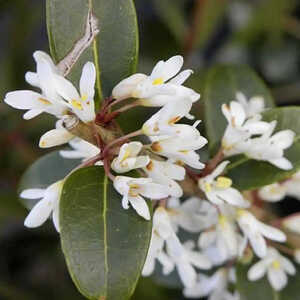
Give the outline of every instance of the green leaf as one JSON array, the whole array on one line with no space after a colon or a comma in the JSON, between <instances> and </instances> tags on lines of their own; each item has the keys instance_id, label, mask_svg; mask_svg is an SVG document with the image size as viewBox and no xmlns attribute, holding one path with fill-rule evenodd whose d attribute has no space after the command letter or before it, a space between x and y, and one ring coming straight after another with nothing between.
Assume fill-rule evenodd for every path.
<instances>
[{"instance_id":1,"label":"green leaf","mask_svg":"<svg viewBox=\"0 0 300 300\"><path fill-rule=\"evenodd\" d=\"M288 158L293 163L293 169L288 171L282 170L266 162L251 160L243 156L239 156L234 159L234 163L228 167L228 171L227 175L233 180L235 187L241 190L247 190L254 189L276 182L283 180L290 177L300 169L300 155L299 157L300 149L300 107L285 107L281 108L276 108L265 112L263 115L264 120L268 121L277 120L277 126L275 131L290 129L296 133L295 141L293 145L284 152L284 156Z\"/></svg>"},{"instance_id":2,"label":"green leaf","mask_svg":"<svg viewBox=\"0 0 300 300\"><path fill-rule=\"evenodd\" d=\"M119 300L128 299L133 293L144 263L147 253L151 235L152 224L137 215L133 209L123 210L121 203L121 198L105 175L102 167L89 167L77 171L68 177L64 185L60 202L60 220L62 248L73 280L83 295L89 299L96 300Z\"/></svg>"},{"instance_id":3,"label":"green leaf","mask_svg":"<svg viewBox=\"0 0 300 300\"><path fill-rule=\"evenodd\" d=\"M162 20L166 25L179 44L182 44L184 40L185 30L186 32L186 27L184 15L184 1L180 0L163 0L165 1L158 0L154 0L154 4L156 9Z\"/></svg>"},{"instance_id":4,"label":"green leaf","mask_svg":"<svg viewBox=\"0 0 300 300\"><path fill-rule=\"evenodd\" d=\"M200 12L198 17L199 19L197 23L196 34L197 38L196 39L196 46L203 48L210 39L215 32L215 30L220 23L221 20L224 16L228 3L227 1L211 0L209 1L202 1L202 4L194 4L197 5L201 5Z\"/></svg>"},{"instance_id":5,"label":"green leaf","mask_svg":"<svg viewBox=\"0 0 300 300\"><path fill-rule=\"evenodd\" d=\"M80 164L80 160L69 159L65 159L59 155L59 151L54 151L43 156L37 160L26 170L21 179L18 189L20 193L22 190L34 188L45 188L54 183L62 179L73 169L79 164ZM26 207L31 208L37 201L25 199L21 199L22 203L24 203Z\"/></svg>"},{"instance_id":6,"label":"green leaf","mask_svg":"<svg viewBox=\"0 0 300 300\"><path fill-rule=\"evenodd\" d=\"M83 64L88 61L93 61L97 69L97 92L99 98L110 96L112 88L122 79L132 74L136 70L138 51L138 32L136 14L135 8L132 0L47 0L47 14L48 32L51 52L53 57L57 62L64 58L70 51L78 40L83 37L85 31L86 21L90 9L99 21L99 28L100 32L96 39L88 49L86 49L75 65L69 77L77 85Z\"/></svg>"},{"instance_id":7,"label":"green leaf","mask_svg":"<svg viewBox=\"0 0 300 300\"><path fill-rule=\"evenodd\" d=\"M256 281L252 282L247 279L247 273L249 269L249 266L238 264L236 269L237 283L237 289L241 296L241 300L294 300L300 300L299 289L300 271L299 267L295 276L288 276L288 284L282 291L278 292L272 289L266 277Z\"/></svg>"},{"instance_id":8,"label":"green leaf","mask_svg":"<svg viewBox=\"0 0 300 300\"><path fill-rule=\"evenodd\" d=\"M210 151L213 155L218 149L227 124L226 120L222 113L221 108L222 104L235 100L235 94L239 91L245 94L248 98L259 95L264 97L265 101L266 107L273 107L274 103L273 99L269 91L261 80L251 69L246 66L218 66L211 69L207 74L202 92L202 98L204 102L206 132L208 137Z\"/></svg>"}]
</instances>

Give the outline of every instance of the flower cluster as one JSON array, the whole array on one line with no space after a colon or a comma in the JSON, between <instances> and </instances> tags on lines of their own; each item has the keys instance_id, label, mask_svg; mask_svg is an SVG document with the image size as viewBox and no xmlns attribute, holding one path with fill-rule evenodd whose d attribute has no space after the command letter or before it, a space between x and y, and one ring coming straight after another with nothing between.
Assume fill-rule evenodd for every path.
<instances>
[{"instance_id":1,"label":"flower cluster","mask_svg":"<svg viewBox=\"0 0 300 300\"><path fill-rule=\"evenodd\" d=\"M286 241L286 234L278 228L265 224L265 219L253 209L255 199L235 188L233 180L225 175L230 163L230 157L237 154L244 154L250 159L268 162L284 171L292 169L292 164L284 155L284 151L293 144L295 133L289 129L274 133L277 124L276 120L269 122L263 120L262 113L265 109L264 98L257 96L247 99L240 91L236 95L236 100L222 106L222 111L228 123L223 136L218 154L205 164L201 162L198 151L208 143L197 128L200 121L194 121L193 125L181 123L184 118L191 120L195 119L191 113L192 105L200 99L200 94L182 85L193 72L189 70L182 71L183 59L180 55L157 63L150 75L135 74L123 80L113 88L112 97L104 100L99 112L95 112L95 91L96 71L94 65L89 62L84 65L78 91L60 72L48 55L39 51L34 54L38 71L25 74L27 82L41 91L39 93L31 91L17 91L6 94L5 102L15 108L25 110L24 119L30 119L44 112L54 115L57 119L55 128L45 133L40 140L39 147L46 148L68 143L71 149L60 150L60 155L67 159L80 159L81 163L78 168L93 165L103 166L115 189L121 196L121 204L124 209L134 209L141 218L153 221L152 234L147 257L142 274L147 277L153 273L157 262L161 265L163 274L167 275L176 269L182 282L184 295L191 298L206 297L213 299L239 300L239 294L228 290L229 285L236 282L234 263L249 253L254 254L261 260L252 266L248 273L249 280L257 280L266 274L273 288L280 291L287 283L287 275L294 275L295 271L293 264L276 250L276 245ZM59 202L65 178L44 189L26 189L21 194L22 198L41 199L33 208L25 220L25 227L39 227L52 215L55 228L59 231ZM103 140L96 127L100 124L108 125L119 114L137 106L160 107L137 131L117 136L108 141ZM255 194L263 200L274 202L281 200L287 195L299 197L299 172L290 179L264 187ZM67 129L65 123L71 116L91 130L94 142ZM299 231L300 218L295 216L282 221L283 225L291 231ZM206 270L217 268L212 276L203 275L199 270ZM183 241L181 235L184 230L195 238ZM155 209L152 218L149 208L150 202L144 199L152 199ZM192 186L192 193L186 193L184 182ZM300 250L295 249L294 257L300 262ZM122 107L111 112L111 108L117 104ZM127 100L132 101L129 105L122 105Z\"/></svg>"}]
</instances>

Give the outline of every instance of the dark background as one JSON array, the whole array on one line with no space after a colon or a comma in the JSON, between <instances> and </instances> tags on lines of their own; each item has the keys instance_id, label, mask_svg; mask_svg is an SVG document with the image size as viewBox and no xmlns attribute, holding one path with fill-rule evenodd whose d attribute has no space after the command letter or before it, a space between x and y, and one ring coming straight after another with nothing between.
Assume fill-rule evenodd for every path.
<instances>
[{"instance_id":1,"label":"dark background","mask_svg":"<svg viewBox=\"0 0 300 300\"><path fill-rule=\"evenodd\" d=\"M201 76L208 67L218 62L250 64L268 84L272 90L278 105L297 104L300 99L300 19L300 1L283 0L237 1L215 0L136 0L140 31L140 71L149 72L157 60L164 59L176 54L184 54L187 65L197 71L190 85L198 91L201 87ZM38 229L29 230L22 225L27 212L18 199L17 192L19 178L27 167L46 151L38 148L38 141L41 134L53 127L53 119L46 114L27 122L22 119L22 112L13 110L1 102L0 107L0 257L0 300L71 299L82 299L70 280L60 248L59 237L50 222ZM0 0L0 99L4 98L5 93L12 90L28 88L24 78L24 72L35 69L32 54L37 49L49 52L46 27L45 0ZM182 299L180 291L159 287L149 279L144 279L140 282L134 299ZM280 207L282 215L300 209L299 203L287 201Z\"/></svg>"}]
</instances>

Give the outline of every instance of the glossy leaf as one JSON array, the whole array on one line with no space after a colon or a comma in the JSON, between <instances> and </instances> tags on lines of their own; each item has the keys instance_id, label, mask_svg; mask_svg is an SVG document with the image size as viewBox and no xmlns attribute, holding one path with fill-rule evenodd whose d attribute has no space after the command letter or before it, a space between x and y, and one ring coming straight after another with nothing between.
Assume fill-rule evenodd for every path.
<instances>
[{"instance_id":1,"label":"glossy leaf","mask_svg":"<svg viewBox=\"0 0 300 300\"><path fill-rule=\"evenodd\" d=\"M250 160L243 156L239 156L234 159L234 163L228 167L228 176L232 178L235 186L236 187L241 190L246 190L255 189L263 186L269 184L286 179L292 175L300 169L300 155L299 157L300 149L300 107L286 107L282 108L277 108L267 111L263 115L265 120L268 121L277 120L277 124L276 131L290 129L296 133L295 142L291 147L284 152L284 155L292 162L294 167L292 170L286 171L280 169L270 164L271 163Z\"/></svg>"},{"instance_id":2,"label":"glossy leaf","mask_svg":"<svg viewBox=\"0 0 300 300\"><path fill-rule=\"evenodd\" d=\"M25 172L21 179L19 186L19 192L26 189L37 188L45 188L59 180L63 179L67 174L79 164L80 164L80 160L69 159L65 159L59 155L59 151L54 151L43 156L34 162ZM21 199L22 203L24 203L28 208L32 208L37 201L25 199Z\"/></svg>"},{"instance_id":3,"label":"glossy leaf","mask_svg":"<svg viewBox=\"0 0 300 300\"><path fill-rule=\"evenodd\" d=\"M106 96L110 96L112 88L122 79L130 75L135 71L137 63L138 47L138 32L135 8L132 0L47 0L47 11L48 31L51 51L52 55L57 62L64 58L70 51L74 45L83 35L85 31L85 26L89 10L91 10L98 20L100 33L90 47L86 49L74 67L69 77L77 84L83 64L87 61L94 61L98 72L97 89L99 97Z\"/></svg>"},{"instance_id":4,"label":"glossy leaf","mask_svg":"<svg viewBox=\"0 0 300 300\"><path fill-rule=\"evenodd\" d=\"M133 209L124 210L121 205L121 198L105 175L102 167L89 167L75 172L67 179L64 185L60 202L60 220L62 248L73 280L83 295L89 299L98 300L119 300L128 299L133 293L146 257L150 240L152 224L137 215Z\"/></svg>"},{"instance_id":5,"label":"glossy leaf","mask_svg":"<svg viewBox=\"0 0 300 300\"><path fill-rule=\"evenodd\" d=\"M182 44L184 39L184 35L186 30L186 27L184 15L184 1L180 0L163 0L165 1L158 0L154 0L154 4L156 9L162 20L169 29L173 36L174 36L178 43Z\"/></svg>"},{"instance_id":6,"label":"glossy leaf","mask_svg":"<svg viewBox=\"0 0 300 300\"><path fill-rule=\"evenodd\" d=\"M202 101L204 101L205 119L205 125L209 143L210 152L213 154L217 151L219 146L227 124L226 120L222 113L221 108L222 104L235 100L236 92L243 92L248 99L254 96L264 96L266 107L273 107L274 103L273 99L269 91L261 80L251 69L246 66L218 66L211 69L207 74L202 92Z\"/></svg>"}]
</instances>

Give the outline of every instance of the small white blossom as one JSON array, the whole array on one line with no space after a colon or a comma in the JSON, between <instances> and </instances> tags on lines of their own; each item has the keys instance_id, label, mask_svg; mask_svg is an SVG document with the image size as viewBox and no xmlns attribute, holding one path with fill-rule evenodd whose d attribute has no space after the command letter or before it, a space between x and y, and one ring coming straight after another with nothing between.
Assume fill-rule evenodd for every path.
<instances>
[{"instance_id":1,"label":"small white blossom","mask_svg":"<svg viewBox=\"0 0 300 300\"><path fill-rule=\"evenodd\" d=\"M82 121L86 123L93 121L95 118L95 106L94 101L96 74L96 70L94 64L88 61L84 66L80 80L80 95L77 91L73 84L61 75L55 75L55 79L54 81L55 87L60 96L67 100L72 110L78 117Z\"/></svg>"},{"instance_id":2,"label":"small white blossom","mask_svg":"<svg viewBox=\"0 0 300 300\"><path fill-rule=\"evenodd\" d=\"M113 90L112 94L115 99L140 98L140 104L147 106L162 106L178 97L182 98L186 98L193 102L197 101L201 96L191 89L182 86L186 79L192 74L192 70L186 70L176 75L181 69L183 64L183 60L182 56L174 56L166 61L159 61L154 68L150 76L142 74L135 74L121 81Z\"/></svg>"},{"instance_id":3,"label":"small white blossom","mask_svg":"<svg viewBox=\"0 0 300 300\"><path fill-rule=\"evenodd\" d=\"M265 106L264 99L262 96L256 96L252 97L248 100L245 95L241 92L237 92L236 95L236 99L243 107L247 118L252 117L261 113L265 110Z\"/></svg>"},{"instance_id":4,"label":"small white blossom","mask_svg":"<svg viewBox=\"0 0 300 300\"><path fill-rule=\"evenodd\" d=\"M176 197L181 197L183 193L182 189L178 183L174 180L183 180L185 176L185 169L181 166L175 164L168 161L160 161L151 159L144 169L143 169L149 177L153 179L154 182L164 185L168 190L170 195Z\"/></svg>"},{"instance_id":5,"label":"small white blossom","mask_svg":"<svg viewBox=\"0 0 300 300\"><path fill-rule=\"evenodd\" d=\"M220 176L223 172L226 167L230 162L228 161L224 161L216 167L216 169L210 174L204 177L199 179L198 183L199 187L205 194L210 201L216 205L220 205L226 203L236 206L243 207L248 207L249 205L248 201L245 200L241 193L237 190L231 187L232 183L231 179L223 176Z\"/></svg>"},{"instance_id":6,"label":"small white blossom","mask_svg":"<svg viewBox=\"0 0 300 300\"><path fill-rule=\"evenodd\" d=\"M122 205L124 209L129 209L129 204L135 209L138 214L147 220L150 220L150 214L148 206L146 202L142 196L152 199L160 199L165 198L169 196L168 189L162 185L155 183L149 178L134 178L123 176L117 176L114 180L114 186L117 191L123 196L122 201Z\"/></svg>"},{"instance_id":7,"label":"small white blossom","mask_svg":"<svg viewBox=\"0 0 300 300\"><path fill-rule=\"evenodd\" d=\"M265 186L259 190L259 194L260 198L266 201L272 202L276 202L281 200L285 198L286 196L290 196L300 200L300 172L298 172L295 174L290 178L280 183L276 183L269 185Z\"/></svg>"},{"instance_id":8,"label":"small white blossom","mask_svg":"<svg viewBox=\"0 0 300 300\"><path fill-rule=\"evenodd\" d=\"M207 142L207 140L201 136L194 140L175 137L171 137L165 136L167 137L152 137L151 139L153 142L150 147L153 152L160 155L164 156L170 159L175 162L184 163L194 168L198 169L202 169L205 165L199 161L199 155L194 151L203 147Z\"/></svg>"},{"instance_id":9,"label":"small white blossom","mask_svg":"<svg viewBox=\"0 0 300 300\"><path fill-rule=\"evenodd\" d=\"M57 231L59 232L59 201L63 185L63 181L59 181L44 189L28 189L23 191L20 195L21 198L30 199L41 199L31 210L29 214L25 220L24 224L26 227L33 228L41 226L50 216L52 214L53 223Z\"/></svg>"},{"instance_id":10,"label":"small white blossom","mask_svg":"<svg viewBox=\"0 0 300 300\"><path fill-rule=\"evenodd\" d=\"M172 197L174 198L168 199L168 206L167 210L169 214L170 219L175 232L178 232L178 226L189 232L199 232L204 229L208 228L215 224L215 220L217 219L217 212L216 208L211 205L206 201L200 199L196 197L192 197L180 203L180 199Z\"/></svg>"},{"instance_id":11,"label":"small white blossom","mask_svg":"<svg viewBox=\"0 0 300 300\"><path fill-rule=\"evenodd\" d=\"M101 152L99 148L92 144L82 139L78 138L73 138L69 143L69 145L74 149L70 150L62 150L59 152L61 156L67 159L82 159L82 161L85 161L97 155ZM98 161L100 162L95 163L98 165L102 165L102 162Z\"/></svg>"},{"instance_id":12,"label":"small white blossom","mask_svg":"<svg viewBox=\"0 0 300 300\"><path fill-rule=\"evenodd\" d=\"M24 119L31 119L44 112L49 113L61 118L69 109L69 105L57 94L54 82L54 78L58 71L49 55L40 51L35 51L34 56L37 66L37 73L29 72L26 75L26 79L28 83L37 88L41 89L41 93L39 93L28 90L15 91L7 93L4 102L17 109L28 110L24 115Z\"/></svg>"},{"instance_id":13,"label":"small white blossom","mask_svg":"<svg viewBox=\"0 0 300 300\"><path fill-rule=\"evenodd\" d=\"M236 292L233 294L228 291L228 287L229 283L233 281L233 278L230 278L229 272L226 268L221 268L215 272L212 276L208 276L203 274L199 274L198 276L196 285L190 288L185 288L183 292L185 297L192 298L208 297L208 300L239 300L240 298L239 294Z\"/></svg>"},{"instance_id":14,"label":"small white blossom","mask_svg":"<svg viewBox=\"0 0 300 300\"><path fill-rule=\"evenodd\" d=\"M56 128L49 131L42 135L39 142L39 146L42 148L48 148L58 146L67 143L74 138L74 135L72 134L67 130L63 127L63 120L58 120L56 123Z\"/></svg>"},{"instance_id":15,"label":"small white blossom","mask_svg":"<svg viewBox=\"0 0 300 300\"><path fill-rule=\"evenodd\" d=\"M163 273L166 275L173 271L175 266L185 287L190 287L195 284L197 275L195 267L202 269L207 269L211 268L211 264L208 258L206 257L198 251L193 250L194 246L193 242L190 241L182 245L179 240L171 224L170 216L168 211L162 207L156 209L153 218L153 223L152 236L147 257L142 274L145 276L151 275L154 270L156 258L163 266ZM164 247L166 244L166 254L164 251Z\"/></svg>"},{"instance_id":16,"label":"small white blossom","mask_svg":"<svg viewBox=\"0 0 300 300\"><path fill-rule=\"evenodd\" d=\"M228 260L238 256L241 256L246 246L245 240L238 234L237 227L235 223L235 209L228 205L221 205L219 208L221 212L218 217L214 218L215 224L215 228L201 233L199 237L198 244L201 249L211 258L215 265L219 265Z\"/></svg>"},{"instance_id":17,"label":"small white blossom","mask_svg":"<svg viewBox=\"0 0 300 300\"><path fill-rule=\"evenodd\" d=\"M282 224L284 227L285 228L292 232L300 234L300 214L298 213L296 213L284 218L282 222Z\"/></svg>"},{"instance_id":18,"label":"small white blossom","mask_svg":"<svg viewBox=\"0 0 300 300\"><path fill-rule=\"evenodd\" d=\"M284 157L284 151L292 145L294 140L295 134L292 130L283 130L276 133L272 135L275 129L277 122L273 120L270 124L270 128L260 137L250 139L243 144L242 148L243 148L242 152L246 154L249 157L256 160L268 161L270 163L281 169L285 170L289 170L293 168L292 163L288 159Z\"/></svg>"},{"instance_id":19,"label":"small white blossom","mask_svg":"<svg viewBox=\"0 0 300 300\"><path fill-rule=\"evenodd\" d=\"M279 183L275 183L270 185L265 186L258 191L258 194L261 199L266 201L273 202L277 202L285 198L285 197L287 193L287 189L285 186L285 185Z\"/></svg>"},{"instance_id":20,"label":"small white blossom","mask_svg":"<svg viewBox=\"0 0 300 300\"><path fill-rule=\"evenodd\" d=\"M255 264L249 269L248 274L248 280L255 281L262 278L266 273L269 281L271 285L276 291L280 291L287 285L288 279L288 275L295 275L296 271L294 266L289 259L283 256L275 249L270 247L268 249L266 257L261 260Z\"/></svg>"},{"instance_id":21,"label":"small white blossom","mask_svg":"<svg viewBox=\"0 0 300 300\"><path fill-rule=\"evenodd\" d=\"M149 164L150 160L149 156L138 156L143 147L142 143L138 142L131 142L129 143L123 144L120 149L120 151L118 157L114 159L111 165L112 169L116 172L119 173L123 173L139 168L143 168L147 166Z\"/></svg>"},{"instance_id":22,"label":"small white blossom","mask_svg":"<svg viewBox=\"0 0 300 300\"><path fill-rule=\"evenodd\" d=\"M244 148L240 149L241 145L247 141L252 135L256 135L265 133L270 127L269 123L261 121L261 116L258 114L252 117L247 119L247 115L246 112L241 104L235 101L231 101L229 107L226 103L222 105L222 111L224 115L227 120L228 124L222 139L222 145L225 156L229 156L234 155L243 152Z\"/></svg>"},{"instance_id":23,"label":"small white blossom","mask_svg":"<svg viewBox=\"0 0 300 300\"><path fill-rule=\"evenodd\" d=\"M176 136L184 138L196 139L200 137L199 131L193 126L185 124L176 124L179 120L189 113L193 104L189 101L184 99L179 99L175 101L167 104L162 108L148 120L144 124L142 128L144 134L150 136L157 136L161 135Z\"/></svg>"},{"instance_id":24,"label":"small white blossom","mask_svg":"<svg viewBox=\"0 0 300 300\"><path fill-rule=\"evenodd\" d=\"M237 221L245 237L247 237L253 249L257 256L262 257L266 256L267 252L267 248L266 243L264 237L268 238L268 239L280 242L286 242L286 237L284 233L278 229L265 224L256 219L251 213L247 211L242 209L237 209Z\"/></svg>"}]
</instances>

